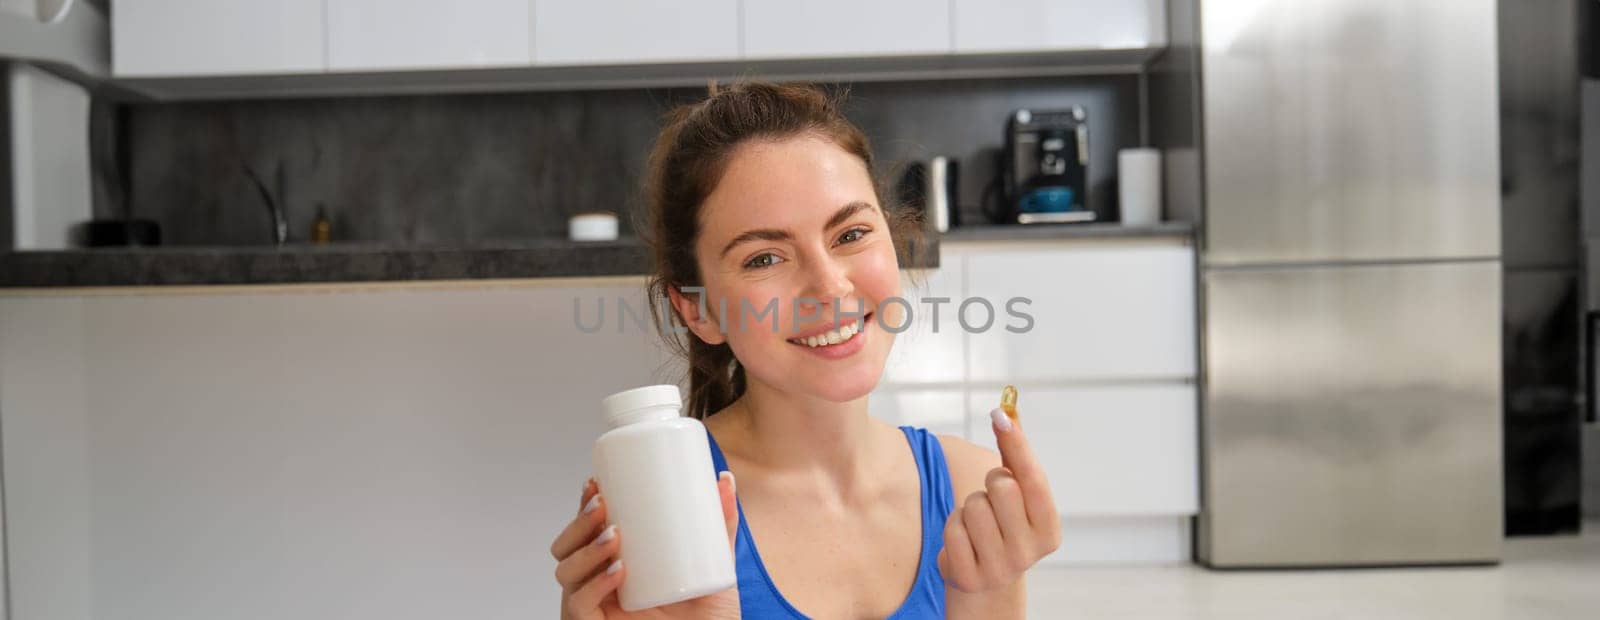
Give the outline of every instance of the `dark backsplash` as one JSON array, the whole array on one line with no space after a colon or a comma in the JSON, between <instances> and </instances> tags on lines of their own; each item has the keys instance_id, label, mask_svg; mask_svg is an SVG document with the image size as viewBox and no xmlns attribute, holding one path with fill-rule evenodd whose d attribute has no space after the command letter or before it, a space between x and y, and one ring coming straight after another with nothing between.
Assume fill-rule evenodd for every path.
<instances>
[{"instance_id":1,"label":"dark backsplash","mask_svg":"<svg viewBox=\"0 0 1600 620\"><path fill-rule=\"evenodd\" d=\"M640 203L640 175L666 110L704 95L699 89L332 98L132 104L120 115L128 150L133 215L160 221L168 245L249 245L272 243L270 212L244 170L251 167L285 206L291 242L305 241L318 205L326 205L336 240L437 243L564 238L568 215L582 211L611 210L623 215L624 235ZM1134 76L872 83L852 85L846 111L871 137L883 177L892 183L906 161L938 155L960 158L962 165L960 205L968 221L978 221L978 195L991 176L1007 113L1016 108L1086 106L1091 120L1091 206L1103 212L1115 209L1114 165L1116 149L1138 145L1138 84ZM96 217L119 215L111 157L96 156ZM94 131L97 156L114 151L115 130Z\"/></svg>"}]
</instances>

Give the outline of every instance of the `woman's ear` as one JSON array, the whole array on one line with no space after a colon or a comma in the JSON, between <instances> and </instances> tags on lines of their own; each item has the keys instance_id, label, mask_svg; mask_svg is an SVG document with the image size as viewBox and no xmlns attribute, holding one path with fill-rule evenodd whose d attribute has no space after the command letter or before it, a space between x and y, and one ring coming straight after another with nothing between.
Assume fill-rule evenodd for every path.
<instances>
[{"instance_id":1,"label":"woman's ear","mask_svg":"<svg viewBox=\"0 0 1600 620\"><path fill-rule=\"evenodd\" d=\"M712 319L705 303L705 293L702 287L689 287L697 290L686 295L676 286L668 286L667 290L672 306L688 328L697 337L709 345L719 345L724 343L726 339L720 325Z\"/></svg>"}]
</instances>

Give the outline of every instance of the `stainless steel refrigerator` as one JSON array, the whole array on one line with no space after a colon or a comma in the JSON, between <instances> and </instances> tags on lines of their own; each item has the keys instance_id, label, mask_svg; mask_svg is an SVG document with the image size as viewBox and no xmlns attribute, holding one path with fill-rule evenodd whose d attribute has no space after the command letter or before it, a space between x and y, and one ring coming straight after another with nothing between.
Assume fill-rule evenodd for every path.
<instances>
[{"instance_id":1,"label":"stainless steel refrigerator","mask_svg":"<svg viewBox=\"0 0 1600 620\"><path fill-rule=\"evenodd\" d=\"M1497 562L1502 534L1501 445L1501 286L1496 4L1493 0L1201 0L1194 6L1204 202L1202 216L1203 514L1197 524L1197 556L1212 567L1354 566Z\"/></svg>"}]
</instances>

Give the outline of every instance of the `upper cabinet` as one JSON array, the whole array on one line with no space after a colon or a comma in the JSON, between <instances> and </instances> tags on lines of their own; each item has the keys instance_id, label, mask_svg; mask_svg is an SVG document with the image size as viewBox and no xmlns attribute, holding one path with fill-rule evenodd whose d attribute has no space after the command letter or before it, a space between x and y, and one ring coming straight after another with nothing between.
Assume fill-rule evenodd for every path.
<instances>
[{"instance_id":1,"label":"upper cabinet","mask_svg":"<svg viewBox=\"0 0 1600 620\"><path fill-rule=\"evenodd\" d=\"M692 2L666 3L653 0L536 0L533 7L533 62L542 65L627 64L694 61L737 60L739 56L739 0L707 0Z\"/></svg>"},{"instance_id":2,"label":"upper cabinet","mask_svg":"<svg viewBox=\"0 0 1600 620\"><path fill-rule=\"evenodd\" d=\"M1068 49L1118 49L1162 46L1166 44L1165 0L953 0L954 52L1013 52Z\"/></svg>"},{"instance_id":3,"label":"upper cabinet","mask_svg":"<svg viewBox=\"0 0 1600 620\"><path fill-rule=\"evenodd\" d=\"M921 70L970 73L1015 68L1013 58L991 52L1066 52L1034 64L1082 63L1105 72L1140 71L1166 39L1165 0L705 0L671 3L654 0L476 0L467 4L420 0L125 0L112 3L113 74L118 78L174 78L265 75L287 76L276 80L130 80L127 84L154 97L356 92L367 95L399 87L414 91L442 85L457 90L633 83L698 84L711 77L754 74L808 64L781 62L796 59L828 60L805 74L821 80L903 75ZM474 74L449 72L474 69L518 69ZM1071 52L1120 50L1117 57ZM588 71L564 70L581 66L596 67Z\"/></svg>"},{"instance_id":4,"label":"upper cabinet","mask_svg":"<svg viewBox=\"0 0 1600 620\"><path fill-rule=\"evenodd\" d=\"M918 0L743 0L741 29L746 59L945 54L951 51L951 16L949 3Z\"/></svg>"},{"instance_id":5,"label":"upper cabinet","mask_svg":"<svg viewBox=\"0 0 1600 620\"><path fill-rule=\"evenodd\" d=\"M145 77L313 73L323 71L325 58L324 0L204 0L126 0L112 3L113 74L117 77Z\"/></svg>"},{"instance_id":6,"label":"upper cabinet","mask_svg":"<svg viewBox=\"0 0 1600 620\"><path fill-rule=\"evenodd\" d=\"M441 3L436 0L325 0L327 20L327 68L332 71L354 71L510 67L528 65L530 58L530 0L476 0L470 3Z\"/></svg>"}]
</instances>

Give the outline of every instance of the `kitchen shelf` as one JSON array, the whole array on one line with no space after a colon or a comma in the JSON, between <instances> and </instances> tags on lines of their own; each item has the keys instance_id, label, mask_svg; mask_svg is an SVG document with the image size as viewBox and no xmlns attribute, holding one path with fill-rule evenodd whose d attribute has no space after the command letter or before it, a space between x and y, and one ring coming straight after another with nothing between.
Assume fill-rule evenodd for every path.
<instances>
[{"instance_id":1,"label":"kitchen shelf","mask_svg":"<svg viewBox=\"0 0 1600 620\"><path fill-rule=\"evenodd\" d=\"M600 242L549 240L476 244L463 246L369 243L339 243L322 246L309 245L225 247L172 247L0 252L0 288L25 288L289 284L555 278L644 275L651 265L646 247L636 239ZM927 268L938 267L938 241L929 240L912 265Z\"/></svg>"},{"instance_id":2,"label":"kitchen shelf","mask_svg":"<svg viewBox=\"0 0 1600 620\"><path fill-rule=\"evenodd\" d=\"M137 100L196 100L410 94L685 87L703 87L711 79L725 82L755 78L780 81L854 82L1124 74L1141 73L1166 50L1162 47L1088 49L1017 53L981 53L835 58L822 58L579 66L532 66L508 68L365 72L326 72L313 74L113 79L117 91Z\"/></svg>"},{"instance_id":3,"label":"kitchen shelf","mask_svg":"<svg viewBox=\"0 0 1600 620\"><path fill-rule=\"evenodd\" d=\"M980 225L954 228L940 236L941 241L950 242L1032 241L1083 239L1145 238L1172 237L1192 239L1195 229L1193 224L1186 222L1170 221L1150 225L1132 226L1115 223L1008 225Z\"/></svg>"}]
</instances>

